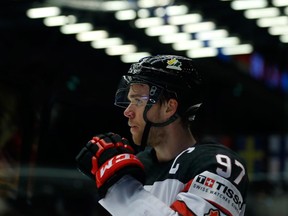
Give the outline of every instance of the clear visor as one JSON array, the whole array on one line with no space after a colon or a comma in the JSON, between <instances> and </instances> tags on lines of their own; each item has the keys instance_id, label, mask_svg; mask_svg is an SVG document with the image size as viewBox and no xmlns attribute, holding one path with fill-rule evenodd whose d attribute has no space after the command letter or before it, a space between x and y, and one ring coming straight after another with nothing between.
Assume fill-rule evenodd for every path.
<instances>
[{"instance_id":1,"label":"clear visor","mask_svg":"<svg viewBox=\"0 0 288 216\"><path fill-rule=\"evenodd\" d=\"M115 95L115 100L114 104L117 106L124 108L128 107L131 104L138 106L152 105L156 103L158 100L162 92L162 88L146 81L147 80L133 78L130 76L123 76L120 82L119 87Z\"/></svg>"}]
</instances>

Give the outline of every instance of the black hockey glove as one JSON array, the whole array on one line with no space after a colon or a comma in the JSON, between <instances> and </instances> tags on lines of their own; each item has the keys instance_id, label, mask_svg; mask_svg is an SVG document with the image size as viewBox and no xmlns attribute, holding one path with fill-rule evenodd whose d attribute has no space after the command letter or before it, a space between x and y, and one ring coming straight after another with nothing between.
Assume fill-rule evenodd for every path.
<instances>
[{"instance_id":1,"label":"black hockey glove","mask_svg":"<svg viewBox=\"0 0 288 216\"><path fill-rule=\"evenodd\" d=\"M92 138L82 149L76 157L77 166L80 171L94 180L96 180L96 186L97 186L100 198L103 198L110 186L111 186L123 176L127 174L131 175L141 182L144 183L145 176L144 171L144 167L142 163L138 160L134 154L134 150L129 144L127 139L123 138L117 134L109 132L109 133L97 135Z\"/></svg>"}]
</instances>

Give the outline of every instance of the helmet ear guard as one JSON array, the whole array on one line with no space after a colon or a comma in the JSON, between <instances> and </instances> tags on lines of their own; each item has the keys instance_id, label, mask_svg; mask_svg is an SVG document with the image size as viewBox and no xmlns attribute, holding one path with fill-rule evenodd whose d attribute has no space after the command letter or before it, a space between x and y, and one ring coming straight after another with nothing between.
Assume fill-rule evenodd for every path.
<instances>
[{"instance_id":1,"label":"helmet ear guard","mask_svg":"<svg viewBox=\"0 0 288 216\"><path fill-rule=\"evenodd\" d=\"M196 104L188 108L188 110L186 110L182 117L188 121L189 122L194 121L197 113L198 111L198 110L202 104L203 103L198 103L200 104Z\"/></svg>"}]
</instances>

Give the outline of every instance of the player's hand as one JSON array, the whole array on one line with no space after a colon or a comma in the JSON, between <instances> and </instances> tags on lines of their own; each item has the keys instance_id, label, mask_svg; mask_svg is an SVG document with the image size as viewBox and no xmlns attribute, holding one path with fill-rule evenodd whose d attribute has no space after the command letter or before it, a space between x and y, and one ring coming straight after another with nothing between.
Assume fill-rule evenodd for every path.
<instances>
[{"instance_id":1,"label":"player's hand","mask_svg":"<svg viewBox=\"0 0 288 216\"><path fill-rule=\"evenodd\" d=\"M76 157L77 165L80 171L91 178L95 180L96 178L96 183L99 193L100 197L104 197L109 187L112 185L123 176L127 174L131 175L143 183L144 181L144 168L142 163L138 160L134 154L134 150L129 144L127 139L123 138L117 134L109 132L109 133L97 135L92 138L82 149Z\"/></svg>"}]
</instances>

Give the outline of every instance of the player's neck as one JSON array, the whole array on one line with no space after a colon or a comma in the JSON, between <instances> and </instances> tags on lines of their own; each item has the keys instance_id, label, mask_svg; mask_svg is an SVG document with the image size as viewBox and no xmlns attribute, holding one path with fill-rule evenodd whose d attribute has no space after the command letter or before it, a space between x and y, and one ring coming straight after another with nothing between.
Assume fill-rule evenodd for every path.
<instances>
[{"instance_id":1,"label":"player's neck","mask_svg":"<svg viewBox=\"0 0 288 216\"><path fill-rule=\"evenodd\" d=\"M186 149L192 146L197 142L189 130L184 129L181 127L170 127L166 132L166 136L161 144L154 147L158 161L162 162L171 160L177 156L180 153Z\"/></svg>"}]
</instances>

